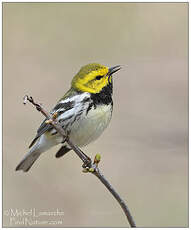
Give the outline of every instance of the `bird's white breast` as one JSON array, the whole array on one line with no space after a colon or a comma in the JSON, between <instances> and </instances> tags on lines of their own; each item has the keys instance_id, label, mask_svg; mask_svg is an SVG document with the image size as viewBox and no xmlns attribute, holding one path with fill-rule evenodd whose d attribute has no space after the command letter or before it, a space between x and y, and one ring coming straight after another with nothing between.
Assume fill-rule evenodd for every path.
<instances>
[{"instance_id":1,"label":"bird's white breast","mask_svg":"<svg viewBox=\"0 0 191 230\"><path fill-rule=\"evenodd\" d=\"M111 104L107 105L97 105L96 109L93 107L89 110L87 116L85 111L82 115L78 121L74 122L74 123L71 127L70 138L72 142L81 147L86 145L95 140L101 135L104 130L108 125L111 119L112 113L112 105Z\"/></svg>"}]
</instances>

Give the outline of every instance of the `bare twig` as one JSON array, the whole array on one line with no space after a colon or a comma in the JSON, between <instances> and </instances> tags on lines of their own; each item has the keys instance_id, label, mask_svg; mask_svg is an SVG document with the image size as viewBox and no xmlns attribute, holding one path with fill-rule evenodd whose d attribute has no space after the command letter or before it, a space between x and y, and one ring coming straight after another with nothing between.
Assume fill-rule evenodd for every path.
<instances>
[{"instance_id":1,"label":"bare twig","mask_svg":"<svg viewBox=\"0 0 191 230\"><path fill-rule=\"evenodd\" d=\"M79 147L72 143L67 135L67 134L62 127L57 121L56 116L57 118L57 114L50 115L40 104L34 102L33 98L26 95L24 99L23 103L26 104L27 100L35 106L37 110L41 112L47 119L47 123L49 123L56 129L58 133L63 136L63 138L78 156L83 162L82 166L85 170L85 172L89 172L96 176L105 186L110 192L118 202L125 214L131 227L136 227L135 223L131 214L127 206L124 201L119 195L116 191L106 179L102 173L100 171L98 167L98 164L100 160L100 156L97 154L93 163L92 161Z\"/></svg>"}]
</instances>

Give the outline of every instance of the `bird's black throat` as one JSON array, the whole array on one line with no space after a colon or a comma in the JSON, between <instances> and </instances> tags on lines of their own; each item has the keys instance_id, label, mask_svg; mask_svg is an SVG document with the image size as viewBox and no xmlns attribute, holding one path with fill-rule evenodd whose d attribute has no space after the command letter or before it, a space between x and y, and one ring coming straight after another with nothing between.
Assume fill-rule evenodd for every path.
<instances>
[{"instance_id":1,"label":"bird's black throat","mask_svg":"<svg viewBox=\"0 0 191 230\"><path fill-rule=\"evenodd\" d=\"M113 88L112 77L111 79L111 83L109 80L109 84L102 89L99 93L93 94L92 92L91 97L91 98L93 102L94 107L96 107L96 106L101 104L106 105L113 104L112 98Z\"/></svg>"}]
</instances>

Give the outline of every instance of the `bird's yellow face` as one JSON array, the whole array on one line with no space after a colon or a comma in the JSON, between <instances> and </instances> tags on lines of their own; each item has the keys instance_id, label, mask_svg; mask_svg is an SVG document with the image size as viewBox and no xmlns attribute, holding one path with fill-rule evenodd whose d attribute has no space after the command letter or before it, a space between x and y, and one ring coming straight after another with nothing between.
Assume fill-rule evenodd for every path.
<instances>
[{"instance_id":1,"label":"bird's yellow face","mask_svg":"<svg viewBox=\"0 0 191 230\"><path fill-rule=\"evenodd\" d=\"M98 93L106 86L112 81L112 76L111 74L115 72L110 72L110 70L108 67L95 63L93 63L82 67L79 72L75 75L72 81L72 87L80 91L92 93ZM117 66L112 68L111 69L118 67L118 71L120 68L121 67ZM116 69L115 73L117 71Z\"/></svg>"}]
</instances>

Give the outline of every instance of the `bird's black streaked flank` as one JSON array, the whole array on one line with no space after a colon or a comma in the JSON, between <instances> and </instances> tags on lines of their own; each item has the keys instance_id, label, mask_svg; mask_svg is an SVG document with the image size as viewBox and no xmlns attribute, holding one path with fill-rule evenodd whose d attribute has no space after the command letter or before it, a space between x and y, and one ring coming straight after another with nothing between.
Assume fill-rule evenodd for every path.
<instances>
[{"instance_id":1,"label":"bird's black streaked flank","mask_svg":"<svg viewBox=\"0 0 191 230\"><path fill-rule=\"evenodd\" d=\"M92 63L82 67L78 73L74 77L71 84L71 88L69 90L58 102L51 112L53 115L56 111L58 115L57 119L68 134L71 141L77 146L82 147L97 139L108 125L111 119L113 106L112 96L113 88L113 83L112 74L120 70L121 67L118 65L110 68L96 63ZM66 153L71 150L63 141L63 139L51 125L46 123L46 118L40 126L35 137L30 145L30 150L16 168L16 170L22 170L27 172L40 155L42 153L56 145L61 144L61 147L56 154L57 159Z\"/></svg>"}]
</instances>

